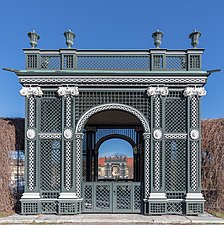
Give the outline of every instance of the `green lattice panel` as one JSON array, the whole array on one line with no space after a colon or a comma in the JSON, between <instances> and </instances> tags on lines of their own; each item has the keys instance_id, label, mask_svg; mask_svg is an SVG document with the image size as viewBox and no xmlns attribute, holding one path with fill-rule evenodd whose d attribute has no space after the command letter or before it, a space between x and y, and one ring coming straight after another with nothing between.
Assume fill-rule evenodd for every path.
<instances>
[{"instance_id":1,"label":"green lattice panel","mask_svg":"<svg viewBox=\"0 0 224 225\"><path fill-rule=\"evenodd\" d=\"M54 201L42 201L41 204L41 212L44 214L53 214L57 213L57 203Z\"/></svg>"},{"instance_id":2,"label":"green lattice panel","mask_svg":"<svg viewBox=\"0 0 224 225\"><path fill-rule=\"evenodd\" d=\"M59 214L77 214L81 213L81 202L79 201L65 200L61 201L61 199L58 204L58 208Z\"/></svg>"},{"instance_id":3,"label":"green lattice panel","mask_svg":"<svg viewBox=\"0 0 224 225\"><path fill-rule=\"evenodd\" d=\"M88 92L80 91L79 95L75 99L75 118L76 122L77 122L82 114L86 111L95 106L104 104L109 103L115 103L124 104L132 107L138 110L149 120L150 118L150 104L149 99L145 94L145 93L141 91L137 92L126 91L126 92L119 91L109 92L104 91L104 92L100 91Z\"/></svg>"},{"instance_id":4,"label":"green lattice panel","mask_svg":"<svg viewBox=\"0 0 224 225\"><path fill-rule=\"evenodd\" d=\"M126 184L128 185L121 184L123 185L116 184L116 190L115 188L116 196L116 204L115 202L116 211L124 211L128 210L130 211L132 207L132 194L131 185Z\"/></svg>"},{"instance_id":5,"label":"green lattice panel","mask_svg":"<svg viewBox=\"0 0 224 225\"><path fill-rule=\"evenodd\" d=\"M30 214L36 214L40 213L39 210L39 202L33 202L32 200L30 201L25 201L27 202L21 201L21 213L26 215L27 213L27 215Z\"/></svg>"},{"instance_id":6,"label":"green lattice panel","mask_svg":"<svg viewBox=\"0 0 224 225\"><path fill-rule=\"evenodd\" d=\"M186 140L166 140L165 143L165 150L166 148L165 157L166 161L165 166L166 166L165 173L165 187L166 191L174 191L172 192L185 191L186 189L186 160Z\"/></svg>"},{"instance_id":7,"label":"green lattice panel","mask_svg":"<svg viewBox=\"0 0 224 225\"><path fill-rule=\"evenodd\" d=\"M183 98L179 99L166 99L165 106L165 128L166 132L171 133L186 133L187 125L187 111L186 98Z\"/></svg>"},{"instance_id":8,"label":"green lattice panel","mask_svg":"<svg viewBox=\"0 0 224 225\"><path fill-rule=\"evenodd\" d=\"M61 130L61 98L43 98L42 100L41 98L40 109L40 132L60 132Z\"/></svg>"},{"instance_id":9,"label":"green lattice panel","mask_svg":"<svg viewBox=\"0 0 224 225\"><path fill-rule=\"evenodd\" d=\"M40 187L42 191L59 191L60 189L60 184L61 180L60 176L61 166L61 142L58 140L41 140L40 143Z\"/></svg>"}]
</instances>

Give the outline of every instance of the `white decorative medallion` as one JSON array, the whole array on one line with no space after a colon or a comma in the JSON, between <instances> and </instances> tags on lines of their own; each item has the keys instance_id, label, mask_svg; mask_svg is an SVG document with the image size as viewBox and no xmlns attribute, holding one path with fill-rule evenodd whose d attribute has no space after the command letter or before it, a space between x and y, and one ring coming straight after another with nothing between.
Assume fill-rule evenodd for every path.
<instances>
[{"instance_id":1,"label":"white decorative medallion","mask_svg":"<svg viewBox=\"0 0 224 225\"><path fill-rule=\"evenodd\" d=\"M160 129L156 129L155 131L154 129L153 136L154 138L158 140L162 138L162 131Z\"/></svg>"},{"instance_id":2,"label":"white decorative medallion","mask_svg":"<svg viewBox=\"0 0 224 225\"><path fill-rule=\"evenodd\" d=\"M42 96L43 94L43 93L40 87L24 87L20 90L20 94L23 96L28 97L32 95L35 96Z\"/></svg>"},{"instance_id":3,"label":"white decorative medallion","mask_svg":"<svg viewBox=\"0 0 224 225\"><path fill-rule=\"evenodd\" d=\"M28 129L27 132L27 138L30 139L34 139L36 137L36 133L34 129Z\"/></svg>"},{"instance_id":4,"label":"white decorative medallion","mask_svg":"<svg viewBox=\"0 0 224 225\"><path fill-rule=\"evenodd\" d=\"M64 132L64 137L67 139L71 139L73 135L73 133L71 129L65 129Z\"/></svg>"},{"instance_id":5,"label":"white decorative medallion","mask_svg":"<svg viewBox=\"0 0 224 225\"><path fill-rule=\"evenodd\" d=\"M79 94L79 92L78 87L59 87L58 91L57 91L59 96L63 96L67 95L78 96Z\"/></svg>"},{"instance_id":6,"label":"white decorative medallion","mask_svg":"<svg viewBox=\"0 0 224 225\"><path fill-rule=\"evenodd\" d=\"M199 138L199 131L197 129L193 129L192 131L191 129L190 135L191 139L195 140Z\"/></svg>"}]
</instances>

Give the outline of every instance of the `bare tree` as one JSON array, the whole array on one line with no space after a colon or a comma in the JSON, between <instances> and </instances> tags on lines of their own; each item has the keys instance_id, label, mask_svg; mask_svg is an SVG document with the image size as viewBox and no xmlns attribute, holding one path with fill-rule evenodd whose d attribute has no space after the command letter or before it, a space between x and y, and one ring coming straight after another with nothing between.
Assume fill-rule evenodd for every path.
<instances>
[{"instance_id":1,"label":"bare tree","mask_svg":"<svg viewBox=\"0 0 224 225\"><path fill-rule=\"evenodd\" d=\"M224 151L224 119L212 119L210 120L206 120L202 121L202 186L204 193L205 199L207 200L205 205L207 209L220 210L224 210Z\"/></svg>"}]
</instances>

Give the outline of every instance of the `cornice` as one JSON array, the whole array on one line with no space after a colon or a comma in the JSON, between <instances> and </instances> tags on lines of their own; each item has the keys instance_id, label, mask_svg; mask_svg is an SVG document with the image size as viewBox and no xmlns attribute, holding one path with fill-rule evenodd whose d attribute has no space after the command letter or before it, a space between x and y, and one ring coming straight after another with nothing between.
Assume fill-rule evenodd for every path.
<instances>
[{"instance_id":1,"label":"cornice","mask_svg":"<svg viewBox=\"0 0 224 225\"><path fill-rule=\"evenodd\" d=\"M210 74L209 72L205 71L181 71L165 70L167 71L157 70L152 71L146 70L17 70L16 73L19 76L58 76L88 76L94 76L98 75L99 76L140 76L144 75L151 76L181 76L185 75L188 76L209 76Z\"/></svg>"}]
</instances>

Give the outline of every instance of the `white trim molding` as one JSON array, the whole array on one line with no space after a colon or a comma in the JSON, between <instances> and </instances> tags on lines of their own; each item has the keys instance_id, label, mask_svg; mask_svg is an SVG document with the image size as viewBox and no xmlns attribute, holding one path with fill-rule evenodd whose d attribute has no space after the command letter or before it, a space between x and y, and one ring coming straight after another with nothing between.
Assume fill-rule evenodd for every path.
<instances>
[{"instance_id":1,"label":"white trim molding","mask_svg":"<svg viewBox=\"0 0 224 225\"><path fill-rule=\"evenodd\" d=\"M58 198L61 199L76 199L79 197L75 194L77 193L71 192L61 192Z\"/></svg>"},{"instance_id":2,"label":"white trim molding","mask_svg":"<svg viewBox=\"0 0 224 225\"><path fill-rule=\"evenodd\" d=\"M167 200L166 194L164 193L150 193L149 201L150 200Z\"/></svg>"},{"instance_id":3,"label":"white trim molding","mask_svg":"<svg viewBox=\"0 0 224 225\"><path fill-rule=\"evenodd\" d=\"M128 112L131 114L132 114L138 118L142 124L142 125L144 128L144 132L149 133L150 133L150 129L149 124L146 118L136 109L132 107L123 104L111 103L107 103L109 104L105 104L94 107L89 110L82 115L77 124L76 127L75 133L81 133L83 129L85 124L90 117L95 114L102 111L109 110L119 110Z\"/></svg>"},{"instance_id":4,"label":"white trim molding","mask_svg":"<svg viewBox=\"0 0 224 225\"><path fill-rule=\"evenodd\" d=\"M23 193L22 197L20 198L25 199L40 199L40 194L39 193L29 192L27 193Z\"/></svg>"},{"instance_id":5,"label":"white trim molding","mask_svg":"<svg viewBox=\"0 0 224 225\"><path fill-rule=\"evenodd\" d=\"M198 200L205 201L204 197L203 197L202 193L187 193L186 195L186 199L185 197L186 201Z\"/></svg>"}]
</instances>

